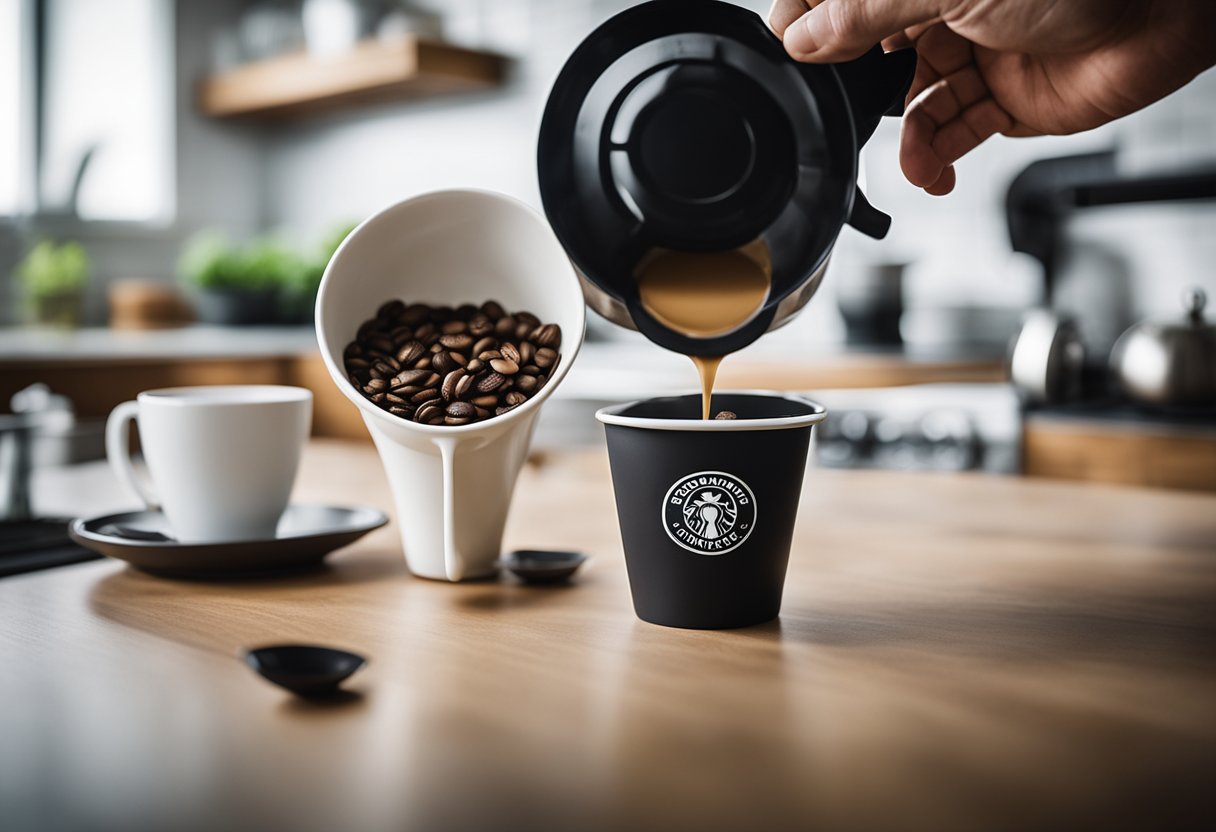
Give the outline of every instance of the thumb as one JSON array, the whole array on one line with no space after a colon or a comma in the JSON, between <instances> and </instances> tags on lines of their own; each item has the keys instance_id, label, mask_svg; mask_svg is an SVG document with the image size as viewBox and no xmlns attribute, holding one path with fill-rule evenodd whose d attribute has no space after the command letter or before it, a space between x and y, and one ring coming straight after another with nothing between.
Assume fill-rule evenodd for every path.
<instances>
[{"instance_id":1,"label":"thumb","mask_svg":"<svg viewBox=\"0 0 1216 832\"><path fill-rule=\"evenodd\" d=\"M785 30L783 40L787 51L796 59L813 62L833 62L849 60L858 57L887 38L915 25L931 21L938 17L946 0L823 0Z\"/></svg>"}]
</instances>

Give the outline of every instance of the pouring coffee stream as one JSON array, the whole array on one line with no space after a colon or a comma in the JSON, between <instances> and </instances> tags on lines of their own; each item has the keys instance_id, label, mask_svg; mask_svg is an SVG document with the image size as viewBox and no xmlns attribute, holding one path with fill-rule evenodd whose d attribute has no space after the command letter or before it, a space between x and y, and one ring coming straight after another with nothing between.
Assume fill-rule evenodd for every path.
<instances>
[{"instance_id":1,"label":"pouring coffee stream","mask_svg":"<svg viewBox=\"0 0 1216 832\"><path fill-rule=\"evenodd\" d=\"M575 50L555 82L542 122L538 152L541 195L550 224L579 271L588 305L605 317L697 362L706 391L721 360L795 317L819 288L837 238L845 223L875 239L886 235L891 219L869 205L858 187L858 153L885 115L900 115L917 61L911 49L887 54L879 46L854 61L829 66L796 63L756 13L716 0L656 0L633 7L606 22Z\"/></svg>"},{"instance_id":2,"label":"pouring coffee stream","mask_svg":"<svg viewBox=\"0 0 1216 832\"><path fill-rule=\"evenodd\" d=\"M658 321L691 338L704 338L727 333L741 326L757 313L767 299L771 285L771 268L767 250L761 242L740 249L716 253L663 251L654 253L639 266L637 274L639 295L644 308ZM692 355L692 359L700 378L702 394L702 419L710 419L712 410L712 394L718 369L724 356Z\"/></svg>"}]
</instances>

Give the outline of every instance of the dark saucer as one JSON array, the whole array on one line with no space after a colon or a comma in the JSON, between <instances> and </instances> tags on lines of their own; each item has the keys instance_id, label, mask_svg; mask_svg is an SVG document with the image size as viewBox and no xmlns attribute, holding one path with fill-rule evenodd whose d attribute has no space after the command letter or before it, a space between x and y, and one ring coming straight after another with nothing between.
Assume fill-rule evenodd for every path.
<instances>
[{"instance_id":1,"label":"dark saucer","mask_svg":"<svg viewBox=\"0 0 1216 832\"><path fill-rule=\"evenodd\" d=\"M568 580L587 560L587 556L578 552L531 550L518 550L499 560L499 565L527 583L535 584L556 583Z\"/></svg>"},{"instance_id":2,"label":"dark saucer","mask_svg":"<svg viewBox=\"0 0 1216 832\"><path fill-rule=\"evenodd\" d=\"M352 543L389 521L384 514L374 509L292 504L285 512L273 539L225 543L185 544L173 539L166 519L161 512L140 511L72 521L69 531L71 538L81 545L100 554L124 561L141 570L158 576L201 579L240 578L267 575L319 565L327 555Z\"/></svg>"},{"instance_id":3,"label":"dark saucer","mask_svg":"<svg viewBox=\"0 0 1216 832\"><path fill-rule=\"evenodd\" d=\"M348 651L313 645L278 645L251 649L245 652L243 657L246 664L268 681L302 697L315 698L331 696L337 692L339 685L368 663L366 658Z\"/></svg>"}]
</instances>

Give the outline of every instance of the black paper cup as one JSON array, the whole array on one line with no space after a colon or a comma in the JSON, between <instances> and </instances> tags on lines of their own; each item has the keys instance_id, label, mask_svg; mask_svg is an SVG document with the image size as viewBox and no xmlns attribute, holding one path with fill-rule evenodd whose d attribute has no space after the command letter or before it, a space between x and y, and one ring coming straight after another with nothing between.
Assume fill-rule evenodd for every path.
<instances>
[{"instance_id":1,"label":"black paper cup","mask_svg":"<svg viewBox=\"0 0 1216 832\"><path fill-rule=\"evenodd\" d=\"M596 416L605 425L616 504L635 611L642 620L666 626L697 629L735 628L767 622L778 616L812 428L826 416L823 407L798 396L760 393L715 393L713 409L734 411L738 420L701 420L701 395L652 399L601 409Z\"/></svg>"}]
</instances>

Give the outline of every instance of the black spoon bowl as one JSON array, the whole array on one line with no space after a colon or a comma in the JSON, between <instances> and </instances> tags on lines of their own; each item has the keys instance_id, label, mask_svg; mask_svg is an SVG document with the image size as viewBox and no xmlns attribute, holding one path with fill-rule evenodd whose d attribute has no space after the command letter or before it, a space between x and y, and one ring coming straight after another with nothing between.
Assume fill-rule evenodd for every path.
<instances>
[{"instance_id":1,"label":"black spoon bowl","mask_svg":"<svg viewBox=\"0 0 1216 832\"><path fill-rule=\"evenodd\" d=\"M335 694L342 683L367 664L367 659L361 655L338 649L312 645L275 645L246 650L243 656L245 663L261 676L272 683L303 697L320 697Z\"/></svg>"},{"instance_id":2,"label":"black spoon bowl","mask_svg":"<svg viewBox=\"0 0 1216 832\"><path fill-rule=\"evenodd\" d=\"M526 583L535 584L558 583L568 580L587 560L587 556L579 552L534 550L521 550L513 552L500 560L499 564Z\"/></svg>"}]
</instances>

